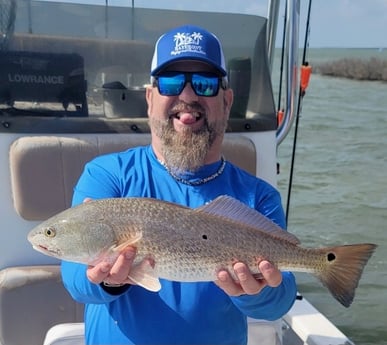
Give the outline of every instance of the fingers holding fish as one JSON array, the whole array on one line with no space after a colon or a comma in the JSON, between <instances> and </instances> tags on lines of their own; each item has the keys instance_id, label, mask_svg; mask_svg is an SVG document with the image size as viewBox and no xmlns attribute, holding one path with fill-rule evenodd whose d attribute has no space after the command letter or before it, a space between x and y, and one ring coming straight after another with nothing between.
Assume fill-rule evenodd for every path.
<instances>
[{"instance_id":1,"label":"fingers holding fish","mask_svg":"<svg viewBox=\"0 0 387 345\"><path fill-rule=\"evenodd\" d=\"M99 263L95 266L90 266L87 271L87 277L92 283L99 284L103 282L109 285L114 285L127 284L132 282L128 279L136 253L136 249L133 247L129 247L124 249L113 263L111 263L104 261Z\"/></svg>"},{"instance_id":2,"label":"fingers holding fish","mask_svg":"<svg viewBox=\"0 0 387 345\"><path fill-rule=\"evenodd\" d=\"M235 263L233 267L236 279L233 279L230 273L225 270L219 270L217 277L218 279L215 283L229 295L232 296L239 296L244 294L251 295L257 294L267 285L275 287L279 285L282 280L282 276L279 270L275 268L272 264L267 261L261 261L259 264L260 270L262 266L262 276L258 278L252 274L247 265L241 262Z\"/></svg>"},{"instance_id":3,"label":"fingers holding fish","mask_svg":"<svg viewBox=\"0 0 387 345\"><path fill-rule=\"evenodd\" d=\"M237 278L237 283L240 287L242 294L254 295L260 292L266 284L262 279L256 279L252 274L249 269L247 265L241 262L237 262L233 267L235 274Z\"/></svg>"},{"instance_id":4,"label":"fingers holding fish","mask_svg":"<svg viewBox=\"0 0 387 345\"><path fill-rule=\"evenodd\" d=\"M237 270L235 273L238 280L234 280L230 273L228 271L224 270L219 271L217 276L218 280L214 282L218 287L222 289L226 294L230 296L253 295L259 293L266 284L262 281L256 280L252 274L249 271L246 265L242 263L238 263L233 266Z\"/></svg>"},{"instance_id":5,"label":"fingers holding fish","mask_svg":"<svg viewBox=\"0 0 387 345\"><path fill-rule=\"evenodd\" d=\"M89 281L95 284L99 284L103 282L105 278L109 275L109 272L111 268L111 264L108 262L101 262L94 266L89 266L86 272L87 277Z\"/></svg>"},{"instance_id":6,"label":"fingers holding fish","mask_svg":"<svg viewBox=\"0 0 387 345\"><path fill-rule=\"evenodd\" d=\"M239 284L235 281L233 279L230 274L227 270L220 270L217 274L217 278L218 278L215 282L216 285L224 291L227 295L232 296L238 296L242 294L241 288Z\"/></svg>"},{"instance_id":7,"label":"fingers holding fish","mask_svg":"<svg viewBox=\"0 0 387 345\"><path fill-rule=\"evenodd\" d=\"M133 247L128 247L122 251L113 265L109 273L109 280L116 284L125 283L127 280L132 267L133 262L136 255L136 249Z\"/></svg>"},{"instance_id":8,"label":"fingers holding fish","mask_svg":"<svg viewBox=\"0 0 387 345\"><path fill-rule=\"evenodd\" d=\"M268 286L273 287L278 287L282 282L282 275L281 271L268 261L264 260L263 260L259 262L258 266L264 280Z\"/></svg>"}]
</instances>

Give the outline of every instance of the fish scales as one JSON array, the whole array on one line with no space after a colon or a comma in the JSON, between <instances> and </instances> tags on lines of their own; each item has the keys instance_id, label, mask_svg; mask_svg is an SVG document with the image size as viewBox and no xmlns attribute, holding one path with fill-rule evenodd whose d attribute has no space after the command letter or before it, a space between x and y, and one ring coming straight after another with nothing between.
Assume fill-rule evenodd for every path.
<instances>
[{"instance_id":1,"label":"fish scales","mask_svg":"<svg viewBox=\"0 0 387 345\"><path fill-rule=\"evenodd\" d=\"M346 307L351 304L364 267L376 248L375 244L361 244L321 248L307 248L300 246L296 237L280 228L264 216L231 197L222 196L207 205L194 209L163 201L150 198L119 198L95 200L63 211L39 225L29 233L28 238L34 248L45 254L65 260L94 265L102 260L114 260L122 249L130 245L137 247L136 261L129 277L142 286L152 291L160 289L159 278L184 282L213 281L219 269L227 269L233 275L233 264L238 261L246 262L253 274L259 274L257 262L264 259L270 261L280 269L312 273L327 287L335 298ZM142 263L144 258L151 258L155 267L145 267Z\"/></svg>"},{"instance_id":2,"label":"fish scales","mask_svg":"<svg viewBox=\"0 0 387 345\"><path fill-rule=\"evenodd\" d=\"M167 203L154 203L151 199L143 201L138 200L128 203L123 203L112 198L110 206L101 204L96 214L104 214L104 220L113 219L113 228L119 244L129 239L126 235L132 232L126 227L130 222L135 226L134 233L142 232L142 238L138 246L138 261L151 253L157 264L157 270L161 278L180 281L206 281L213 280L215 272L222 268L228 268L232 273L232 264L236 261L243 261L251 267L253 273L259 273L256 263L258 257L269 258L280 267L296 269L298 265L305 268L308 264L305 259L305 249L296 247L285 241L279 241L271 236L264 233L257 237L257 230L247 226L245 231L241 231L241 224L203 213L194 213L191 209L183 207L178 208L174 205ZM321 261L321 255L315 255L316 262ZM113 213L109 212L103 210L113 210Z\"/></svg>"}]
</instances>

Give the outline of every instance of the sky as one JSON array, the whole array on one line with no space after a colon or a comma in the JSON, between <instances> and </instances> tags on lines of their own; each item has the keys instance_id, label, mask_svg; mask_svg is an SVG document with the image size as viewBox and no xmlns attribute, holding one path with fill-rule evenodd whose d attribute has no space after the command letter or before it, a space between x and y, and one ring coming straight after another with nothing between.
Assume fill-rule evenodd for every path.
<instances>
[{"instance_id":1,"label":"sky","mask_svg":"<svg viewBox=\"0 0 387 345\"><path fill-rule=\"evenodd\" d=\"M387 0L312 0L309 47L343 47L347 48L358 47L387 48ZM194 1L197 10L203 10L209 7L219 5L224 8L226 3L229 9L251 14L257 13L267 16L267 1L261 0L208 0L206 1ZM168 2L175 8L184 7L187 1L183 0L163 0L164 4ZM301 17L307 13L309 0L301 0ZM159 3L161 0L136 0L136 5L143 4ZM300 27L300 32L303 38L305 33Z\"/></svg>"},{"instance_id":2,"label":"sky","mask_svg":"<svg viewBox=\"0 0 387 345\"><path fill-rule=\"evenodd\" d=\"M355 47L368 48L387 48L387 0L312 0L310 27L310 32L309 47L336 47L351 48ZM266 7L266 1L246 0L213 0L209 1L196 1L203 4L200 6L214 6L218 3L224 4L228 3L229 10L236 9L242 12L251 14L255 13L259 13L266 16L267 12ZM301 15L307 14L309 1L301 0ZM171 3L175 2L181 5L184 1L167 0ZM303 38L305 33L300 27L300 32ZM144 0L148 3L152 0ZM176 7L180 6L176 3Z\"/></svg>"},{"instance_id":3,"label":"sky","mask_svg":"<svg viewBox=\"0 0 387 345\"><path fill-rule=\"evenodd\" d=\"M309 47L369 48L387 48L387 0L312 0L310 27ZM55 0L53 1L94 3L103 4L107 2L112 5L122 5L131 6L132 2L137 7L158 7L161 3L165 8L178 9L186 9L202 11L220 9L224 11L251 14L267 15L267 0L144 0ZM301 18L305 18L307 12L309 0L300 0L301 6ZM300 42L304 43L305 19L300 26ZM285 4L284 0L280 3Z\"/></svg>"},{"instance_id":4,"label":"sky","mask_svg":"<svg viewBox=\"0 0 387 345\"><path fill-rule=\"evenodd\" d=\"M310 35L310 40L309 42L311 47L356 47L387 48L387 0L312 0ZM302 0L303 4L308 1Z\"/></svg>"}]
</instances>

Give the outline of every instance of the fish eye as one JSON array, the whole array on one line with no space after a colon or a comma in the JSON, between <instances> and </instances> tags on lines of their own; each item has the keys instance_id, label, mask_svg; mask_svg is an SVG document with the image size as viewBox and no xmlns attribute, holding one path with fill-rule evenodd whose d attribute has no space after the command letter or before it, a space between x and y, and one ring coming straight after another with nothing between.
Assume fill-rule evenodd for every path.
<instances>
[{"instance_id":1,"label":"fish eye","mask_svg":"<svg viewBox=\"0 0 387 345\"><path fill-rule=\"evenodd\" d=\"M44 233L46 237L50 237L51 238L56 236L56 231L53 227L49 227L45 229L44 232Z\"/></svg>"}]
</instances>

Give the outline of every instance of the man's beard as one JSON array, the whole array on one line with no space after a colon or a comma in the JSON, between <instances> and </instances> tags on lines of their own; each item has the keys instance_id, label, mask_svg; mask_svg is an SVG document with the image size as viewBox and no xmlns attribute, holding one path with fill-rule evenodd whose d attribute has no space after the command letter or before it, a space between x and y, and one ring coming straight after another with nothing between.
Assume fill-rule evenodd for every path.
<instances>
[{"instance_id":1,"label":"man's beard","mask_svg":"<svg viewBox=\"0 0 387 345\"><path fill-rule=\"evenodd\" d=\"M205 117L203 126L194 132L191 128L187 128L180 132L176 131L173 124L173 116L166 120L161 120L151 117L150 122L151 128L155 135L159 137L162 145L161 152L164 159L164 163L169 169L175 173L190 172L194 172L204 165L208 153L219 136L224 134L226 124L226 120L218 121L210 124Z\"/></svg>"}]
</instances>

